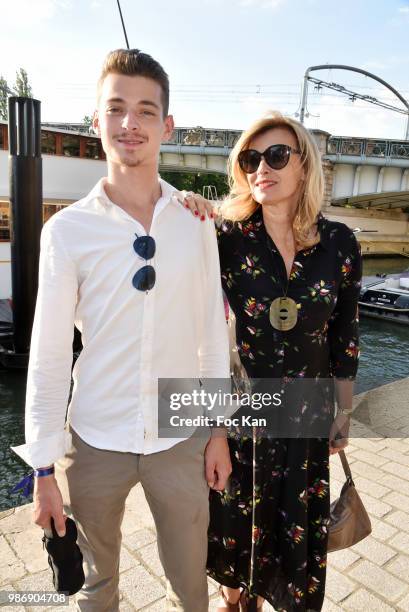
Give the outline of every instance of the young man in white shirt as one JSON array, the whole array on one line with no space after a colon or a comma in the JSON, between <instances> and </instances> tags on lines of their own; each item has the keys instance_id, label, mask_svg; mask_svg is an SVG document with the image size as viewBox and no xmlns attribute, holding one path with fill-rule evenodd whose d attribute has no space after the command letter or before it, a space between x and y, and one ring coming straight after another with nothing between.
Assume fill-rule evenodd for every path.
<instances>
[{"instance_id":1,"label":"young man in white shirt","mask_svg":"<svg viewBox=\"0 0 409 612\"><path fill-rule=\"evenodd\" d=\"M34 523L48 529L52 517L59 536L65 533L64 508L77 522L80 546L84 556L86 581L77 598L77 607L83 611L110 612L118 611L118 570L121 539L120 528L127 494L136 483L141 482L157 526L159 552L168 581L168 609L173 611L206 612L208 608L206 569L208 510L208 486L223 490L231 469L227 441L220 435L182 439L157 438L157 378L229 378L229 355L215 231L211 220L205 229L178 204L173 188L158 177L160 144L170 138L174 125L169 110L169 81L162 67L151 57L136 50L116 50L107 56L98 86L98 106L94 119L107 159L108 173L86 197L53 216L45 225L42 232L38 298L33 329L27 387L26 416L26 444L13 449L35 468ZM73 371L73 391L65 427L66 408L70 389L74 322L82 335L83 349Z\"/></svg>"}]
</instances>

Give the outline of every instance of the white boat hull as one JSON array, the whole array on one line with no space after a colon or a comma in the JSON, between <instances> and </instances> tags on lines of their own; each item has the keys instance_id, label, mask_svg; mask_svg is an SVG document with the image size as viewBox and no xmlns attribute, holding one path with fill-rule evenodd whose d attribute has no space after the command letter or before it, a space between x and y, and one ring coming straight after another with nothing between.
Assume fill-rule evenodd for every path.
<instances>
[{"instance_id":1,"label":"white boat hull","mask_svg":"<svg viewBox=\"0 0 409 612\"><path fill-rule=\"evenodd\" d=\"M366 317L373 318L400 324L409 326L409 313L397 313L389 312L381 308L377 309L371 309L367 308L361 303L359 308L359 312L361 317Z\"/></svg>"},{"instance_id":2,"label":"white boat hull","mask_svg":"<svg viewBox=\"0 0 409 612\"><path fill-rule=\"evenodd\" d=\"M407 271L400 274L388 275L382 279L375 279L374 277L364 278L359 301L359 311L361 316L385 320L394 323L409 325L409 276Z\"/></svg>"},{"instance_id":3,"label":"white boat hull","mask_svg":"<svg viewBox=\"0 0 409 612\"><path fill-rule=\"evenodd\" d=\"M10 242L0 242L0 299L6 299L11 298L11 263Z\"/></svg>"},{"instance_id":4,"label":"white boat hull","mask_svg":"<svg viewBox=\"0 0 409 612\"><path fill-rule=\"evenodd\" d=\"M66 205L83 197L88 193L99 179L107 174L106 161L50 155L43 155L43 197L44 203L51 203L57 205ZM10 242L0 242L0 299L7 299L11 297L11 281ZM0 149L0 200L4 202L9 199L9 159L8 152Z\"/></svg>"}]
</instances>

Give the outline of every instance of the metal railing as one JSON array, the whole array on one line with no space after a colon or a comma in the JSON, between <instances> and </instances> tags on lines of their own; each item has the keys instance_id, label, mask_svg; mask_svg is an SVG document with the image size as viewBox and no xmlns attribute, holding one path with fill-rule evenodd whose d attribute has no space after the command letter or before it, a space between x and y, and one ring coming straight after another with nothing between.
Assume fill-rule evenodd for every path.
<instances>
[{"instance_id":1,"label":"metal railing","mask_svg":"<svg viewBox=\"0 0 409 612\"><path fill-rule=\"evenodd\" d=\"M386 140L380 139L349 138L333 136L329 138L327 148L327 154L332 155L347 155L363 157L370 157L404 159L409 159L409 141ZM209 147L221 147L230 149L234 146L241 134L241 131L235 130L227 130L207 129L199 127L191 128L175 128L171 138L167 144L173 145L177 145Z\"/></svg>"},{"instance_id":2,"label":"metal railing","mask_svg":"<svg viewBox=\"0 0 409 612\"><path fill-rule=\"evenodd\" d=\"M353 138L337 137L334 136L329 138L327 148L327 154L332 155L343 155L365 157L392 158L409 160L409 141L403 141L376 139Z\"/></svg>"},{"instance_id":3,"label":"metal railing","mask_svg":"<svg viewBox=\"0 0 409 612\"><path fill-rule=\"evenodd\" d=\"M166 144L175 145L218 147L228 148L231 149L236 143L242 132L237 130L207 129L199 127L189 128L182 128L175 128L171 138Z\"/></svg>"},{"instance_id":4,"label":"metal railing","mask_svg":"<svg viewBox=\"0 0 409 612\"><path fill-rule=\"evenodd\" d=\"M93 130L92 126L82 123L65 123L51 122L47 122L42 124L42 130L46 130L49 128L56 131L67 132L65 131L80 133L94 137L98 137Z\"/></svg>"},{"instance_id":5,"label":"metal railing","mask_svg":"<svg viewBox=\"0 0 409 612\"><path fill-rule=\"evenodd\" d=\"M240 130L212 129L206 129L198 126L189 128L185 127L176 127L170 140L164 144L180 145L203 146L225 147L232 148L241 134ZM54 130L63 132L68 131L78 132L96 137L95 133L93 133L92 128L80 123L42 123L43 130L50 128Z\"/></svg>"}]
</instances>

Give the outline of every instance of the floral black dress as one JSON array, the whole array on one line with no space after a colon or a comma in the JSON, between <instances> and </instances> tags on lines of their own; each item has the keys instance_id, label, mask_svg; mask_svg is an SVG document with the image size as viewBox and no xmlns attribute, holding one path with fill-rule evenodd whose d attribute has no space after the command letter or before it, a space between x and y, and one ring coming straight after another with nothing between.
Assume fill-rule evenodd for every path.
<instances>
[{"instance_id":1,"label":"floral black dress","mask_svg":"<svg viewBox=\"0 0 409 612\"><path fill-rule=\"evenodd\" d=\"M218 238L223 288L236 318L237 344L242 363L250 378L355 378L359 356L357 304L361 279L361 259L359 246L353 233L344 224L330 221L319 215L320 243L297 253L288 279L283 259L265 229L260 206L247 221L234 224L224 222L218 231ZM323 604L325 589L327 546L327 527L329 519L329 438L278 438L249 435L238 429L229 433L229 443L233 467L228 488L222 492L211 491L208 566L209 575L225 586L247 588L252 596L261 595L278 611L320 611ZM285 332L274 329L269 322L269 308L272 300L283 295L288 282L288 296L297 302L298 320L294 328Z\"/></svg>"}]
</instances>

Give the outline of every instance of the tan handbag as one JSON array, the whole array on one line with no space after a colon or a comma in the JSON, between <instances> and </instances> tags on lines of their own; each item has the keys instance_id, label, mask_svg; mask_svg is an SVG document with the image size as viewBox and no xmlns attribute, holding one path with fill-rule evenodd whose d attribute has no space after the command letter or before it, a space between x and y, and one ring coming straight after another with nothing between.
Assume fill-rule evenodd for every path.
<instances>
[{"instance_id":1,"label":"tan handbag","mask_svg":"<svg viewBox=\"0 0 409 612\"><path fill-rule=\"evenodd\" d=\"M328 548L328 552L332 552L350 547L368 536L372 530L370 519L353 482L350 468L344 451L338 451L346 477L346 481L343 486L339 497L331 503L330 510L330 514Z\"/></svg>"}]
</instances>

